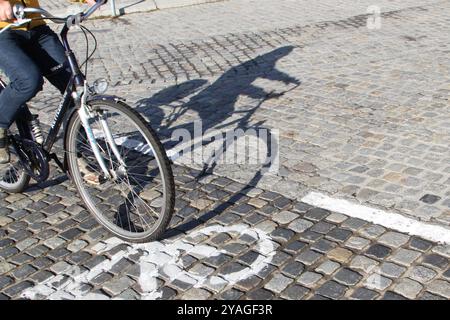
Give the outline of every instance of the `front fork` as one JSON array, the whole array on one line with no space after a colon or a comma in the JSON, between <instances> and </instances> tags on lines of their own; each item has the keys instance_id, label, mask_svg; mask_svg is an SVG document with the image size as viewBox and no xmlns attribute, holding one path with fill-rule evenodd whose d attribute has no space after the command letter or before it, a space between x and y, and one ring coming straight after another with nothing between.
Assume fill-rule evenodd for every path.
<instances>
[{"instance_id":1,"label":"front fork","mask_svg":"<svg viewBox=\"0 0 450 320\"><path fill-rule=\"evenodd\" d=\"M86 102L87 90L87 85L85 82L84 91L81 100L81 105L78 111L79 116L82 124L87 135L87 138L96 159L103 173L105 178L116 178L116 173L112 170L108 170L108 168L98 146L98 144L92 129L88 121L93 117ZM98 116L100 116L100 122L102 129L104 135L107 142L115 156L122 168L126 167L125 163L122 158L112 135L106 120L103 113Z\"/></svg>"}]
</instances>

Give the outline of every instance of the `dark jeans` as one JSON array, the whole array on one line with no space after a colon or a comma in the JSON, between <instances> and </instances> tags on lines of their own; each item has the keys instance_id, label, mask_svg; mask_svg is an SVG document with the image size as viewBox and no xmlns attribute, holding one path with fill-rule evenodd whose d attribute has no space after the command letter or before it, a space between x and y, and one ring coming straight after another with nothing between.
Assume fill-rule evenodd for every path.
<instances>
[{"instance_id":1,"label":"dark jeans","mask_svg":"<svg viewBox=\"0 0 450 320\"><path fill-rule=\"evenodd\" d=\"M31 116L30 111L23 105L34 97L42 89L43 83L43 77L45 77L62 93L64 92L71 76L70 70L67 66L64 49L58 37L49 27L44 25L32 29L28 31L16 30L8 30L0 35L0 68L6 75L10 81L7 87L0 92L0 128L8 128L15 121L16 117L26 120Z\"/></svg>"}]
</instances>

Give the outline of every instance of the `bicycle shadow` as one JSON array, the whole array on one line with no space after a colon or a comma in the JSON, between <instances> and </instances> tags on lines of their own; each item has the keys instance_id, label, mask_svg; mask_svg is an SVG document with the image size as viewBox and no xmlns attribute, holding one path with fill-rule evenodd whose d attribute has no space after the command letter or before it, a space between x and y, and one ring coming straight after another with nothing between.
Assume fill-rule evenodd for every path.
<instances>
[{"instance_id":1,"label":"bicycle shadow","mask_svg":"<svg viewBox=\"0 0 450 320\"><path fill-rule=\"evenodd\" d=\"M43 190L47 188L48 188L59 185L65 182L69 181L69 180L68 176L64 173L62 173L56 172L55 176L45 181L40 183L36 182L32 182L25 191L26 192L28 193Z\"/></svg>"},{"instance_id":2,"label":"bicycle shadow","mask_svg":"<svg viewBox=\"0 0 450 320\"><path fill-rule=\"evenodd\" d=\"M281 82L286 86L293 85L297 88L301 83L298 79L277 69L276 64L279 60L289 55L293 50L294 46L285 46L259 56L232 68L227 71L211 84L207 84L205 80L195 80L187 81L179 85L167 88L146 99L138 101L137 110L146 116L161 136L166 137L172 132L179 129L184 129L193 134L194 130L192 121L185 121L195 115L202 123L202 133L212 130L258 129L263 127L265 121L252 122L252 118L256 111L268 100L279 98L292 89L279 91L267 90L257 85L255 81L262 79L270 81ZM247 188L256 186L262 178L270 163L260 168L246 184L242 189L236 192L222 204L196 218L192 217L184 219L180 224L174 225L164 235L165 239L187 232L220 214L241 200L245 195ZM218 162L214 158L210 158L203 164L203 169L198 171L196 180L212 174ZM267 150L267 155L272 157L279 152L279 146L271 144ZM195 148L203 147L212 141L210 141L188 146L184 151L193 152ZM230 142L224 142L219 148L222 155L230 146ZM243 98L253 101L243 107L238 102ZM165 141L166 148L172 147L173 141Z\"/></svg>"},{"instance_id":3,"label":"bicycle shadow","mask_svg":"<svg viewBox=\"0 0 450 320\"><path fill-rule=\"evenodd\" d=\"M280 97L284 92L267 91L255 84L255 80L262 79L281 82L287 85L294 83L297 87L301 84L299 80L277 69L275 64L281 59L289 55L293 50L294 46L284 46L245 62L229 69L210 85L205 79L190 80L174 86L169 87L148 98L139 100L136 104L136 110L146 116L154 128L160 133L168 130L172 131L181 128L190 129L193 123L176 123L183 116L195 113L202 122L204 132L210 129L219 129L231 125L241 128L248 127L250 118L265 100ZM246 97L257 101L256 105L245 110L237 109L236 104L241 97ZM238 116L234 121L224 124L224 120L238 114L243 114L242 118ZM162 107L172 108L167 116Z\"/></svg>"}]
</instances>

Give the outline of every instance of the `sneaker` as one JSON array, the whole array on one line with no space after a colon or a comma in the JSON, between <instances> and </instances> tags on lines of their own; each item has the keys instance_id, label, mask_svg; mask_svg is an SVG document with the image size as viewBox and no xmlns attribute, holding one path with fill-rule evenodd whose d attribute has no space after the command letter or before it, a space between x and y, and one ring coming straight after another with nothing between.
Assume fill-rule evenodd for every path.
<instances>
[{"instance_id":1,"label":"sneaker","mask_svg":"<svg viewBox=\"0 0 450 320\"><path fill-rule=\"evenodd\" d=\"M0 128L0 164L8 164L10 161L9 142L8 138L7 129L4 129Z\"/></svg>"}]
</instances>

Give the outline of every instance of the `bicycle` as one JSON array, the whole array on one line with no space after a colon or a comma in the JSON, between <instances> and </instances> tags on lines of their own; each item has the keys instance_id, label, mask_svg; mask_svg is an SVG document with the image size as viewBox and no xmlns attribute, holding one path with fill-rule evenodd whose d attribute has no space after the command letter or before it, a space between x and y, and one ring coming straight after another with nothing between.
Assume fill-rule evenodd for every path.
<instances>
[{"instance_id":1,"label":"bicycle","mask_svg":"<svg viewBox=\"0 0 450 320\"><path fill-rule=\"evenodd\" d=\"M34 19L47 19L57 23L63 23L60 36L72 74L70 81L58 107L45 139L41 136L42 132L28 122L21 119L15 119L16 129L9 132L11 162L4 169L0 176L0 188L11 193L23 192L29 184L31 178L40 183L48 180L50 169L49 161L54 160L58 166L72 181L86 206L98 222L110 232L123 240L131 242L146 242L160 238L168 226L174 210L175 195L173 174L169 160L160 141L155 132L138 112L132 109L122 98L104 94L107 88L105 80L98 80L89 85L87 81L87 64L98 46L93 32L80 24L91 16L107 0L99 0L90 9L77 15L58 18L41 8L28 8L16 4L13 9L17 22L12 23L5 28L23 25ZM67 36L75 20L85 36L87 45L85 61L80 66L71 48ZM63 138L64 158L61 162L52 149L62 128ZM87 34L91 35L95 42L95 49L89 55ZM26 14L40 14L40 18L25 18ZM0 78L0 91L6 86ZM85 72L81 71L84 64Z\"/></svg>"}]
</instances>

